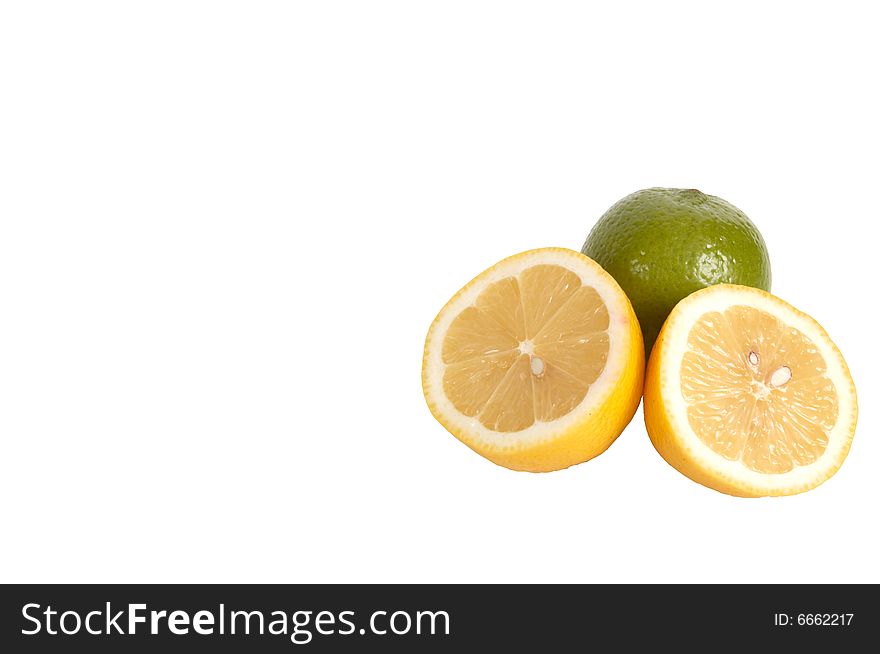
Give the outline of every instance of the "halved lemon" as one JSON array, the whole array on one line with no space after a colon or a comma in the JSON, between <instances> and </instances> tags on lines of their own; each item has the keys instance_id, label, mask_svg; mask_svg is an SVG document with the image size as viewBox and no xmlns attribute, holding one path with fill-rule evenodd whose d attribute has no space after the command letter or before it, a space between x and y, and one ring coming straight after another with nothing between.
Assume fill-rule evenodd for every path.
<instances>
[{"instance_id":1,"label":"halved lemon","mask_svg":"<svg viewBox=\"0 0 880 654\"><path fill-rule=\"evenodd\" d=\"M645 421L652 443L667 462L694 481L727 494L748 497L795 494L811 489L835 474L849 451L857 420L857 400L855 388L843 356L817 321L763 290L734 285L715 285L691 294L677 305L666 320L650 357L645 386Z\"/></svg>"},{"instance_id":2,"label":"halved lemon","mask_svg":"<svg viewBox=\"0 0 880 654\"><path fill-rule=\"evenodd\" d=\"M422 379L427 404L438 421L463 443L495 463L515 470L552 471L585 461L605 451L630 421L640 401L644 374L644 354L641 331L629 301L614 279L592 260L579 253L558 247L522 252L491 267L462 288L439 313L428 331L424 353Z\"/></svg>"}]
</instances>

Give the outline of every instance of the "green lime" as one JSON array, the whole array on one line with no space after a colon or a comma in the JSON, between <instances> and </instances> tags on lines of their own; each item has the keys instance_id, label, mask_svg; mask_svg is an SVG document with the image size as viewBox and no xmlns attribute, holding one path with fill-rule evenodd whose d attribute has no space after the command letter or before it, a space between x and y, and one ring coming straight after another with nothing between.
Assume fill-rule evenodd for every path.
<instances>
[{"instance_id":1,"label":"green lime","mask_svg":"<svg viewBox=\"0 0 880 654\"><path fill-rule=\"evenodd\" d=\"M741 284L769 291L771 283L770 261L764 240L755 226L743 212L723 199L692 189L652 188L636 192L618 201L600 218L587 237L582 252L596 261L614 277L629 297L640 322L648 355L667 315L679 301L698 289L720 283Z\"/></svg>"}]
</instances>

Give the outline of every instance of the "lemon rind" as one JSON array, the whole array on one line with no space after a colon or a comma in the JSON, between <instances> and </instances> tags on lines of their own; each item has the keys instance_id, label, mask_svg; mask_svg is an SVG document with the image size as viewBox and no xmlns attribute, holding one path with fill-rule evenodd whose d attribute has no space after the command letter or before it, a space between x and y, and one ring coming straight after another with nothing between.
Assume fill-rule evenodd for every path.
<instances>
[{"instance_id":1,"label":"lemon rind","mask_svg":"<svg viewBox=\"0 0 880 654\"><path fill-rule=\"evenodd\" d=\"M471 280L446 304L432 324L427 335L423 361L422 379L425 398L433 415L455 437L482 455L500 465L518 470L545 471L560 469L592 458L607 449L632 418L639 403L644 377L644 351L638 322L626 296L611 276L595 262L579 252L562 248L543 248L524 252L508 257ZM494 282L540 264L560 265L579 275L582 283L596 289L609 311L609 347L606 365L581 402L567 414L552 422L538 422L519 432L495 432L482 425L477 418L465 416L454 407L443 391L442 339L453 319L465 308L472 305L481 291Z\"/></svg>"},{"instance_id":2,"label":"lemon rind","mask_svg":"<svg viewBox=\"0 0 880 654\"><path fill-rule=\"evenodd\" d=\"M708 287L688 296L675 307L663 327L654 348L648 365L645 388L645 420L649 435L656 449L674 467L694 481L728 494L749 497L797 494L812 489L831 477L839 468L849 451L857 422L858 406L856 390L844 358L825 330L811 317L782 300L762 290L743 286L726 284ZM721 311L738 304L745 304L771 313L815 342L825 357L828 374L838 393L838 419L828 436L828 444L823 454L813 463L779 474L760 473L722 456L710 448L695 434L686 417L686 403L681 392L681 362L691 328L699 317L710 311Z\"/></svg>"}]
</instances>

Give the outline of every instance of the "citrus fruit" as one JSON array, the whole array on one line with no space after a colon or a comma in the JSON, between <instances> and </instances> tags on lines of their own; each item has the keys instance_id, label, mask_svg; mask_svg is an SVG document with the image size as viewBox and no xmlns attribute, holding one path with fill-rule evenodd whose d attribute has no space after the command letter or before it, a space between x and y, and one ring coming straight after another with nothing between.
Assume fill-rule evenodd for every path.
<instances>
[{"instance_id":1,"label":"citrus fruit","mask_svg":"<svg viewBox=\"0 0 880 654\"><path fill-rule=\"evenodd\" d=\"M648 354L665 319L677 302L698 289L718 283L732 283L770 290L771 276L769 257L762 236L744 213L723 199L693 189L651 188L633 193L613 205L598 221L585 241L582 252L599 263L613 276L628 295L642 327L646 350Z\"/></svg>"},{"instance_id":2,"label":"citrus fruit","mask_svg":"<svg viewBox=\"0 0 880 654\"><path fill-rule=\"evenodd\" d=\"M717 285L693 293L674 308L662 329L650 357L645 384L645 421L652 443L668 463L693 480L721 492L739 496L787 495L809 490L835 474L848 452L857 420L856 391L844 358L818 322L768 292L737 285Z\"/></svg>"},{"instance_id":3,"label":"citrus fruit","mask_svg":"<svg viewBox=\"0 0 880 654\"><path fill-rule=\"evenodd\" d=\"M629 423L640 401L644 372L644 356L640 330L633 309L620 287L600 266L580 253L558 247L524 252L497 263L462 288L440 312L429 329L424 350L422 381L427 404L438 421L463 443L495 463L515 470L552 471L588 460L604 451Z\"/></svg>"}]
</instances>

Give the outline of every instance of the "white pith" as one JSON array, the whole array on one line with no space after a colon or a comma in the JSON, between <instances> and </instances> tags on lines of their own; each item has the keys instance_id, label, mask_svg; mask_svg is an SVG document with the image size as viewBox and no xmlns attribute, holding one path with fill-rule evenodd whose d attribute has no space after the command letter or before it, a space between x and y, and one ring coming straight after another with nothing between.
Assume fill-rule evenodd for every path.
<instances>
[{"instance_id":1,"label":"white pith","mask_svg":"<svg viewBox=\"0 0 880 654\"><path fill-rule=\"evenodd\" d=\"M857 411L855 392L841 355L825 332L812 318L761 292L741 287L713 287L712 292L703 292L688 298L678 305L665 328L659 384L664 407L671 424L673 435L686 452L699 466L737 485L749 486L766 492L812 486L815 479L824 479L838 466L848 450ZM828 435L828 446L814 463L796 467L786 473L763 473L752 470L737 460L729 460L706 445L693 431L687 417L687 404L681 390L681 361L687 349L691 328L700 317L709 312L722 312L735 305L746 305L770 313L814 342L825 360L828 377L835 386L838 399L838 419ZM791 375L781 368L774 373L778 382L786 384Z\"/></svg>"},{"instance_id":2,"label":"white pith","mask_svg":"<svg viewBox=\"0 0 880 654\"><path fill-rule=\"evenodd\" d=\"M453 431L467 439L468 443L501 451L517 450L551 440L582 420L611 393L624 371L628 352L631 347L626 299L614 281L596 264L577 252L559 249L531 251L505 260L475 279L463 289L444 308L429 332L426 348L428 356L425 362L425 391L429 404L444 417ZM489 429L479 422L478 418L466 416L456 409L446 396L443 389L443 377L446 367L442 360L442 342L452 321L466 308L473 305L480 293L490 285L504 278L517 275L526 269L541 264L559 265L577 274L583 284L593 287L605 304L609 315L609 349L605 367L580 403L566 415L549 422L537 421L526 429L515 432L497 432ZM528 349L528 340L523 345Z\"/></svg>"}]
</instances>

